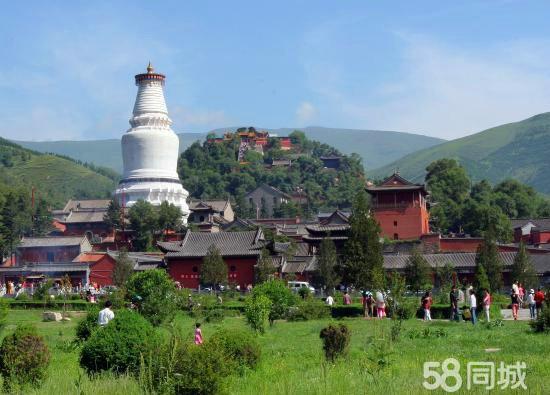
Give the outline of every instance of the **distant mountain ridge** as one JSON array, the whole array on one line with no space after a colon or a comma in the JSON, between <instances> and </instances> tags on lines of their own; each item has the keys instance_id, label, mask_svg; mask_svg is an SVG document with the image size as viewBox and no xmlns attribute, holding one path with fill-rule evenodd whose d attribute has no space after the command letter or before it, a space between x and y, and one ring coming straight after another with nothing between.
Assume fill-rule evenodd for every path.
<instances>
[{"instance_id":1,"label":"distant mountain ridge","mask_svg":"<svg viewBox=\"0 0 550 395\"><path fill-rule=\"evenodd\" d=\"M435 145L445 141L441 139L415 134L390 131L343 129L318 127L270 129L257 127L256 130L266 130L274 134L285 136L295 130L304 131L309 138L333 146L345 154L358 153L363 159L363 164L366 169L380 167L415 151ZM112 168L122 174L122 162L120 144L120 140L114 139L107 140L73 141L13 141L24 147L41 152L49 152L68 156L81 161ZM205 138L208 134L213 132L220 135L228 131L235 131L238 127L227 127L213 130L208 133L180 133L180 152L184 150L194 142Z\"/></svg>"},{"instance_id":2,"label":"distant mountain ridge","mask_svg":"<svg viewBox=\"0 0 550 395\"><path fill-rule=\"evenodd\" d=\"M475 180L487 179L495 183L507 178L513 178L532 186L539 191L548 194L550 193L550 130L550 113L543 113L521 121L497 126L472 135L440 144L409 154L398 160L369 172L368 177L373 178L382 178L388 174L394 169L398 168L403 176L414 181L423 181L426 166L434 160L442 158L455 158L466 168L471 177Z\"/></svg>"}]
</instances>

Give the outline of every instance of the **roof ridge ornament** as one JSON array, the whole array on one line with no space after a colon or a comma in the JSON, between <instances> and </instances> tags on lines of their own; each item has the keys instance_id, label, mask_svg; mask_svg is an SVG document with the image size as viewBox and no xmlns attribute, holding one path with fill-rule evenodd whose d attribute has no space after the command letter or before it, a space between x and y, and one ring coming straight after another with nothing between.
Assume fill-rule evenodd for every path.
<instances>
[{"instance_id":1,"label":"roof ridge ornament","mask_svg":"<svg viewBox=\"0 0 550 395\"><path fill-rule=\"evenodd\" d=\"M154 69L150 61L149 62L147 68L147 72L148 74L152 74L154 70Z\"/></svg>"}]
</instances>

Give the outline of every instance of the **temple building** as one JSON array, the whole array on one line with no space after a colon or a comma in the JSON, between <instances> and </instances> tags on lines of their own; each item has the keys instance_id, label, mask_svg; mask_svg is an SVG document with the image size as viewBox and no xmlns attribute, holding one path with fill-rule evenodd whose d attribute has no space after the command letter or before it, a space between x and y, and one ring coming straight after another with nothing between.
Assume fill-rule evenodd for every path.
<instances>
[{"instance_id":1,"label":"temple building","mask_svg":"<svg viewBox=\"0 0 550 395\"><path fill-rule=\"evenodd\" d=\"M386 179L378 186L371 185L367 186L366 191L372 196L371 211L381 227L381 232L382 236L395 240L406 240L419 239L422 235L430 233L429 224L429 214L427 206L427 201L428 193L424 184L415 184L403 178L397 172Z\"/></svg>"},{"instance_id":2,"label":"temple building","mask_svg":"<svg viewBox=\"0 0 550 395\"><path fill-rule=\"evenodd\" d=\"M154 205L160 205L164 200L182 209L185 224L189 213L189 209L186 200L189 193L183 188L177 172L177 164L179 149L179 139L171 128L172 121L168 116L164 95L165 76L155 72L150 63L147 69L147 73L135 75L135 80L138 90L132 117L129 122L131 127L122 138L122 149L124 169L123 177L115 193L115 197L122 207L130 207L139 200L147 201Z\"/></svg>"}]
</instances>

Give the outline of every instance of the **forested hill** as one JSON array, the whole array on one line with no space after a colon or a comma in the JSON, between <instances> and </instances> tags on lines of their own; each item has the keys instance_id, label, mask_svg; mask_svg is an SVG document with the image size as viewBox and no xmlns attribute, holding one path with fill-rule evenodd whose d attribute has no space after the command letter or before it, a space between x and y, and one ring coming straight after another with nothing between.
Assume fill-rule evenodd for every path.
<instances>
[{"instance_id":1,"label":"forested hill","mask_svg":"<svg viewBox=\"0 0 550 395\"><path fill-rule=\"evenodd\" d=\"M248 210L244 195L264 183L270 185L290 194L300 191L309 199L302 209L292 204L277 214L281 216L291 216L303 209L312 213L325 208L345 208L350 206L356 194L364 187L365 181L361 159L357 154L343 155L334 147L307 139L302 131L291 133L292 149L288 151L280 150L279 139L269 138L263 155L253 150L246 151L243 163L238 161L238 155L240 140L234 139L230 141L194 143L180 155L178 170L184 186L194 198L221 198L232 197L241 210ZM320 159L324 156L341 156L340 169L326 169ZM273 159L280 160L287 159L292 161L290 167L282 166L270 167ZM245 212L239 212L242 217L250 214Z\"/></svg>"},{"instance_id":2,"label":"forested hill","mask_svg":"<svg viewBox=\"0 0 550 395\"><path fill-rule=\"evenodd\" d=\"M72 159L49 154L44 154L26 149L5 139L0 138L0 188L3 194L9 188L25 191L30 198L31 190L34 186L36 197L46 202L51 207L61 207L69 198L102 198L109 197L114 189L118 175L110 169L98 168L93 165L83 165Z\"/></svg>"},{"instance_id":3,"label":"forested hill","mask_svg":"<svg viewBox=\"0 0 550 395\"><path fill-rule=\"evenodd\" d=\"M424 180L425 170L428 164L437 159L444 158L455 158L463 165L474 180L486 179L492 182L496 183L508 178L514 178L533 187L537 190L546 194L550 193L550 134L550 113L543 113L522 121L498 126L466 137L451 141L412 153L390 164L369 172L369 177L382 178L397 167L403 176L415 181Z\"/></svg>"},{"instance_id":4,"label":"forested hill","mask_svg":"<svg viewBox=\"0 0 550 395\"><path fill-rule=\"evenodd\" d=\"M444 142L440 139L417 134L388 131L315 127L301 129L309 139L316 140L334 147L346 154L357 153L362 157L365 168L370 169L382 166L400 158L412 152ZM122 174L122 163L120 139L107 139L105 140L71 141L13 141L23 147L42 152L49 152L69 156L81 161L111 168ZM208 133L182 133L178 135L180 142L180 153L196 141L202 141ZM296 129L293 128L269 129L257 128L281 136L287 136ZM211 131L219 135L238 128L234 127L227 127Z\"/></svg>"}]
</instances>

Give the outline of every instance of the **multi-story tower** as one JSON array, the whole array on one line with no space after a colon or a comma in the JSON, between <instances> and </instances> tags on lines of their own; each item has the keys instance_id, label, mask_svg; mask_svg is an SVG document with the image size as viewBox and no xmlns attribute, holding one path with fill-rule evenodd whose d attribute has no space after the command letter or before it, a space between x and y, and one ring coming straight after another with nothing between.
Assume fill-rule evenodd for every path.
<instances>
[{"instance_id":1,"label":"multi-story tower","mask_svg":"<svg viewBox=\"0 0 550 395\"><path fill-rule=\"evenodd\" d=\"M115 197L121 206L130 207L139 200L147 201L155 205L160 205L164 200L181 208L185 224L190 211L186 201L189 193L183 188L177 173L177 163L179 151L179 139L171 128L172 121L168 116L164 95L165 76L154 72L153 68L149 62L147 73L135 75L135 80L138 90L132 116L129 122L131 127L121 139L124 169L123 177L115 193Z\"/></svg>"}]
</instances>

